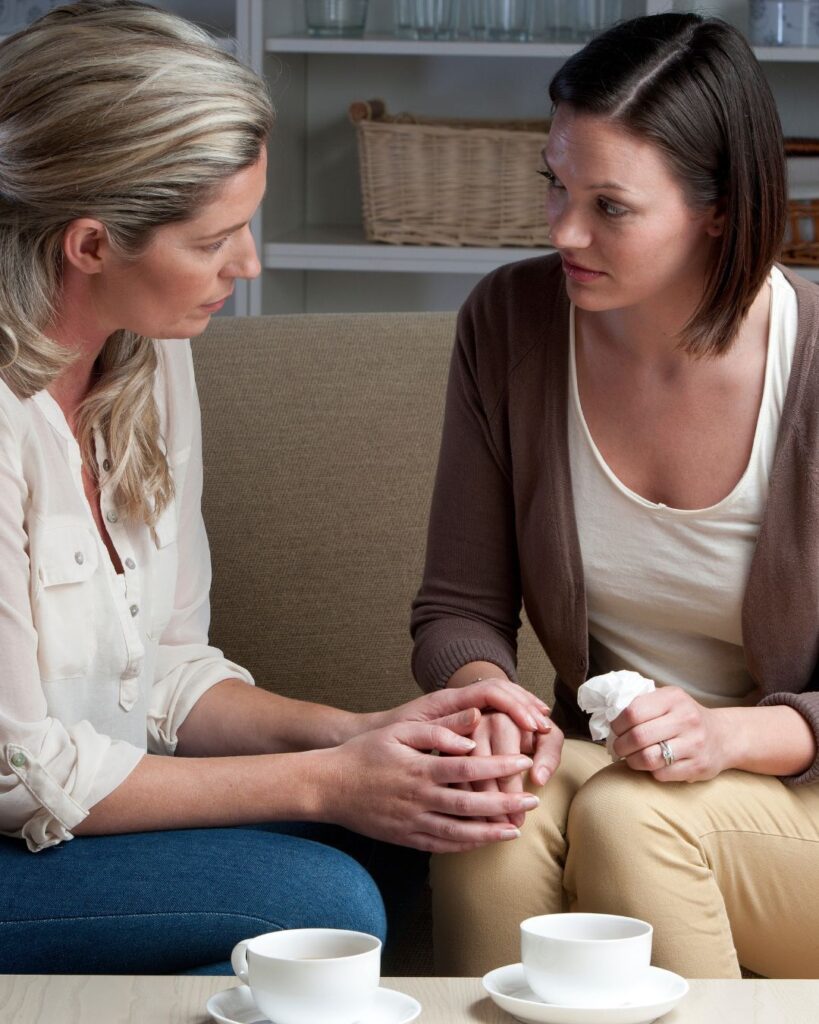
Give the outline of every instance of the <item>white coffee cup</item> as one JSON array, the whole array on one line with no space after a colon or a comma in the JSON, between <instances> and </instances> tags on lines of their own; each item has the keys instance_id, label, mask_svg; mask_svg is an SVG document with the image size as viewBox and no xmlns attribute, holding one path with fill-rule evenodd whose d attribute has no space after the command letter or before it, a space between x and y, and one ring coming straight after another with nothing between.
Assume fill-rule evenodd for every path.
<instances>
[{"instance_id":1,"label":"white coffee cup","mask_svg":"<svg viewBox=\"0 0 819 1024\"><path fill-rule=\"evenodd\" d=\"M231 954L232 967L239 979L250 986L254 1000L262 1013L278 1024L352 1024L366 1013L376 994L380 978L381 941L375 936L359 932L326 928L311 928L271 932L237 943Z\"/></svg>"},{"instance_id":2,"label":"white coffee cup","mask_svg":"<svg viewBox=\"0 0 819 1024\"><path fill-rule=\"evenodd\" d=\"M548 1003L588 1007L612 1007L621 1005L634 996L650 965L653 928L649 923L634 918L593 913L560 913L529 918L521 923L521 955L526 982L535 994Z\"/></svg>"}]
</instances>

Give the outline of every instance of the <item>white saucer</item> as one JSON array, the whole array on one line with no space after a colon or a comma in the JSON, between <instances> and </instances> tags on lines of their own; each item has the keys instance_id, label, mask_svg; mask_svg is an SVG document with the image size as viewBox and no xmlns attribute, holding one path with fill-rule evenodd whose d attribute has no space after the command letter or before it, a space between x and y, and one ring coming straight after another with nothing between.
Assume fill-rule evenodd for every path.
<instances>
[{"instance_id":1,"label":"white saucer","mask_svg":"<svg viewBox=\"0 0 819 1024\"><path fill-rule=\"evenodd\" d=\"M688 993L689 985L685 979L669 971L655 967L648 968L645 982L626 1005L590 1008L546 1003L533 993L526 981L522 964L518 963L493 970L482 978L484 988L496 1004L526 1024L647 1024L671 1010Z\"/></svg>"},{"instance_id":2,"label":"white saucer","mask_svg":"<svg viewBox=\"0 0 819 1024\"><path fill-rule=\"evenodd\" d=\"M271 1024L255 1004L249 985L240 985L217 993L208 1000L206 1008L211 1017L220 1024ZM385 988L379 988L369 1010L356 1024L408 1024L421 1014L421 1005L417 1000L403 993Z\"/></svg>"}]
</instances>

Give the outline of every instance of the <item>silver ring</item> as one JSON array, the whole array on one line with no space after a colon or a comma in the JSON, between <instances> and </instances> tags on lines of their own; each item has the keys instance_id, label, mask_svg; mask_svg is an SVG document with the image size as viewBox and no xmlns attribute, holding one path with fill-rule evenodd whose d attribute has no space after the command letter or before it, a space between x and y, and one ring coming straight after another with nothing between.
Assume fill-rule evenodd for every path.
<instances>
[{"instance_id":1,"label":"silver ring","mask_svg":"<svg viewBox=\"0 0 819 1024\"><path fill-rule=\"evenodd\" d=\"M674 763L676 759L670 744L666 741L662 740L659 743L660 750L666 767L671 767Z\"/></svg>"}]
</instances>

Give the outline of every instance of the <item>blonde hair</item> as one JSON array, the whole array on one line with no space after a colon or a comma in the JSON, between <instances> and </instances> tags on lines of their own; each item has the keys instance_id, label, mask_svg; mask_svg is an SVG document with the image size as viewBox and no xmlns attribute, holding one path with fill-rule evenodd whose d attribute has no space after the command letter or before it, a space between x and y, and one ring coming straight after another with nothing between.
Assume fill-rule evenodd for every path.
<instances>
[{"instance_id":1,"label":"blonde hair","mask_svg":"<svg viewBox=\"0 0 819 1024\"><path fill-rule=\"evenodd\" d=\"M56 9L0 45L0 376L14 393L24 399L52 384L75 356L44 333L60 305L63 237L67 225L79 217L99 219L118 252L136 259L157 226L190 219L230 176L256 162L273 124L273 109L264 83L249 69L221 50L208 34L180 18L132 0L85 0ZM159 418L152 391L158 359L154 340L121 330L108 338L97 361L95 381L77 416L78 441L87 465L96 465L94 430L101 430L108 449L118 509L123 516L153 524L174 493L159 431Z\"/></svg>"}]
</instances>

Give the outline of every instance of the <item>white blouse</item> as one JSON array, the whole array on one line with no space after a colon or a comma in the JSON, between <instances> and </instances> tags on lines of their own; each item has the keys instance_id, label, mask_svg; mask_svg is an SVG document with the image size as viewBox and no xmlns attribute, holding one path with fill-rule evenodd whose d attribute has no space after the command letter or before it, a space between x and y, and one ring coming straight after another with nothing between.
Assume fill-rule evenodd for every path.
<instances>
[{"instance_id":1,"label":"white blouse","mask_svg":"<svg viewBox=\"0 0 819 1024\"><path fill-rule=\"evenodd\" d=\"M154 529L119 519L106 475L107 455L101 435L96 437L98 463L102 468L100 507L124 571L118 576L95 523L82 485L80 450L59 406L46 390L21 401L0 381L0 711L0 833L23 838L33 852L68 839L92 806L120 785L146 753L174 754L178 729L202 693L218 682L234 676L252 684L252 677L208 644L210 557L200 506L202 483L201 424L189 342L156 342L159 362L154 390L176 495Z\"/></svg>"}]
</instances>

